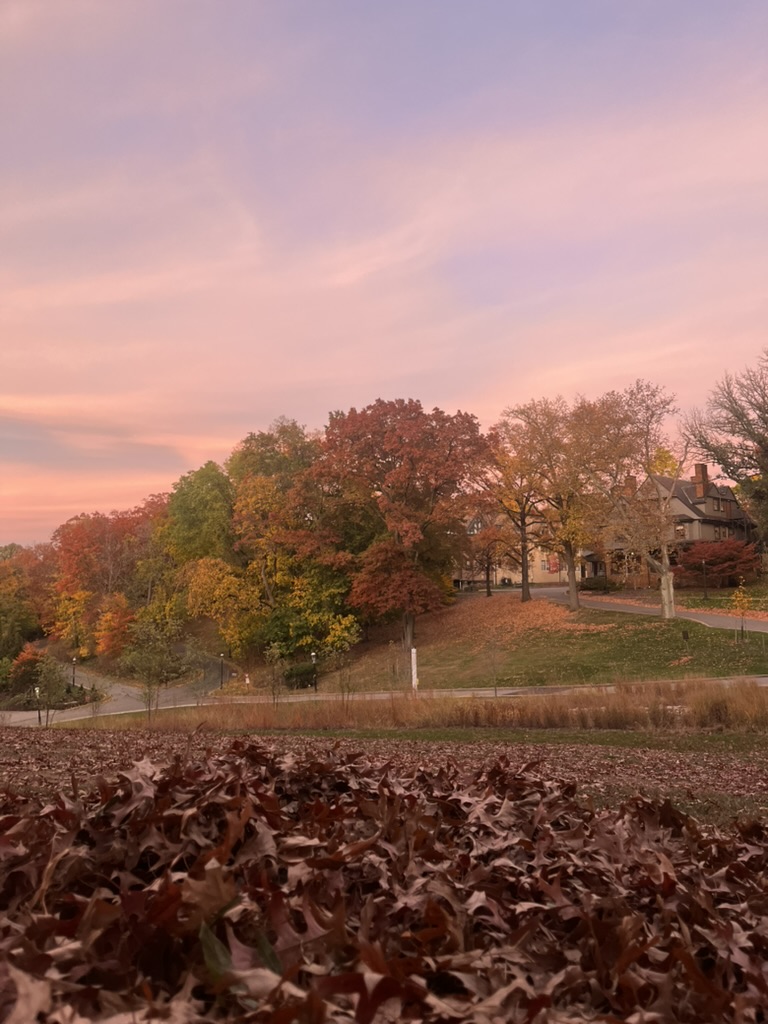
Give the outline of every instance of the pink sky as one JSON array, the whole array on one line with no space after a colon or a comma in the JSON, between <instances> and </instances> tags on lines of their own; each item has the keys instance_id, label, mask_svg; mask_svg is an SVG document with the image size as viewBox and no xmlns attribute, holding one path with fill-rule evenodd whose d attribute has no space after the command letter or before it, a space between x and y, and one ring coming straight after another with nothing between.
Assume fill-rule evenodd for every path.
<instances>
[{"instance_id":1,"label":"pink sky","mask_svg":"<svg viewBox=\"0 0 768 1024\"><path fill-rule=\"evenodd\" d=\"M723 372L754 364L768 340L768 6L761 1L682 0L620 5L603 0L410 1L364 4L351 0L227 0L67 0L3 0L0 23L0 543L41 541L72 514L132 506L210 459L223 460L240 438L282 414L319 428L330 411L397 396L475 413L488 426L506 406L546 395L593 394L646 377L676 393L682 408L700 405Z\"/></svg>"}]
</instances>

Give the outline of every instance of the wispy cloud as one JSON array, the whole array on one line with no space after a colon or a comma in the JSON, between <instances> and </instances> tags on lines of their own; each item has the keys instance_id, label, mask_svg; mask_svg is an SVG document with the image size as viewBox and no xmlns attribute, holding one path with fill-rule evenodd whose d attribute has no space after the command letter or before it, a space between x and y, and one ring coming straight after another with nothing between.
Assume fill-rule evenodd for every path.
<instances>
[{"instance_id":1,"label":"wispy cloud","mask_svg":"<svg viewBox=\"0 0 768 1024\"><path fill-rule=\"evenodd\" d=\"M370 78L382 58L367 22L299 19L265 5L149 4L7 2L0 6L0 115L7 114L10 133L0 177L0 441L13 493L16 529L26 507L31 524L72 508L73 492L106 508L133 502L209 458L222 459L238 439L282 413L318 427L331 409L399 395L476 412L489 424L509 404L546 393L595 393L645 375L669 386L685 402L700 396L731 362L748 363L765 343L768 194L768 89L754 42L740 29L726 45L714 30L703 42L683 31L667 96L649 68L635 72L648 88L615 89L599 76L571 103L573 47L584 45L560 23L539 51L549 102L534 94L534 65L488 73L467 40L445 36L446 51L416 47L407 82ZM448 102L428 83L440 60L473 79ZM375 14L394 39L410 5L393 3ZM624 12L619 20L638 18L636 44L654 53L658 38L639 15ZM28 68L41 61L47 72L31 81ZM755 8L753 32L768 23ZM602 34L589 45L600 56Z\"/></svg>"}]
</instances>

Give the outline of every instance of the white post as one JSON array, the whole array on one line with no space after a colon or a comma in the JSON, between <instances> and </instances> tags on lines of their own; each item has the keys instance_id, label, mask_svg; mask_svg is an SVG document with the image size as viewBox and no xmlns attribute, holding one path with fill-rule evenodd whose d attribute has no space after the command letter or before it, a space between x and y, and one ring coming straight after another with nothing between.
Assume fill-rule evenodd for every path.
<instances>
[{"instance_id":1,"label":"white post","mask_svg":"<svg viewBox=\"0 0 768 1024\"><path fill-rule=\"evenodd\" d=\"M417 656L417 652L414 646L411 650L411 666L412 688L414 693L418 691L418 687Z\"/></svg>"}]
</instances>

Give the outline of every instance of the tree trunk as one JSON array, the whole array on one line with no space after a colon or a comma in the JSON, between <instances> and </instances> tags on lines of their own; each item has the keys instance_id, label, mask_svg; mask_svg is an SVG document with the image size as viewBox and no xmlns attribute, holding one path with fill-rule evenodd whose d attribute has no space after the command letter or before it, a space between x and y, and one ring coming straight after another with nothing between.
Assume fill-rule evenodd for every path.
<instances>
[{"instance_id":1,"label":"tree trunk","mask_svg":"<svg viewBox=\"0 0 768 1024\"><path fill-rule=\"evenodd\" d=\"M645 554L646 562L659 576L660 582L661 614L663 619L676 619L676 613L674 599L674 575L671 568L669 558L669 551L667 545L663 544L661 548L659 560L655 558L649 553Z\"/></svg>"},{"instance_id":2,"label":"tree trunk","mask_svg":"<svg viewBox=\"0 0 768 1024\"><path fill-rule=\"evenodd\" d=\"M580 609L580 604L578 588L578 582L576 574L576 565L575 552L572 542L566 541L563 546L563 551L566 564L568 583L569 609L574 611Z\"/></svg>"},{"instance_id":3,"label":"tree trunk","mask_svg":"<svg viewBox=\"0 0 768 1024\"><path fill-rule=\"evenodd\" d=\"M672 619L676 617L674 598L674 575L671 570L669 558L669 552L666 544L662 544L660 562L661 562L660 585L660 589L662 612L662 618L667 619Z\"/></svg>"},{"instance_id":4,"label":"tree trunk","mask_svg":"<svg viewBox=\"0 0 768 1024\"><path fill-rule=\"evenodd\" d=\"M487 557L485 563L485 579L486 597L492 597L491 581L492 561L490 557Z\"/></svg>"},{"instance_id":5,"label":"tree trunk","mask_svg":"<svg viewBox=\"0 0 768 1024\"><path fill-rule=\"evenodd\" d=\"M519 524L521 551L521 602L526 602L531 600L529 561L529 548L527 528L527 518L525 513L521 508Z\"/></svg>"},{"instance_id":6,"label":"tree trunk","mask_svg":"<svg viewBox=\"0 0 768 1024\"><path fill-rule=\"evenodd\" d=\"M415 639L415 614L406 612L403 616L403 646L405 651L408 652L413 648Z\"/></svg>"}]
</instances>

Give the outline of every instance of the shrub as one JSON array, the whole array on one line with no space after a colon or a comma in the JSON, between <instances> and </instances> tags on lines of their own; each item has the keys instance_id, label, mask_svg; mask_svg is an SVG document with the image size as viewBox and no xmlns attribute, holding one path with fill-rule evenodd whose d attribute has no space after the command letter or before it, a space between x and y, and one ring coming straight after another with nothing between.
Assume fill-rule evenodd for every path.
<instances>
[{"instance_id":1,"label":"shrub","mask_svg":"<svg viewBox=\"0 0 768 1024\"><path fill-rule=\"evenodd\" d=\"M317 668L316 664L311 663L300 663L286 667L283 674L286 686L291 689L298 689L312 687L316 678Z\"/></svg>"},{"instance_id":2,"label":"shrub","mask_svg":"<svg viewBox=\"0 0 768 1024\"><path fill-rule=\"evenodd\" d=\"M597 592L614 592L623 588L620 583L603 575L602 577L592 577L582 580L579 585L580 591Z\"/></svg>"}]
</instances>

